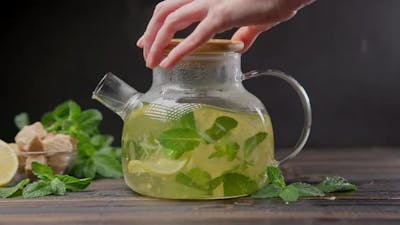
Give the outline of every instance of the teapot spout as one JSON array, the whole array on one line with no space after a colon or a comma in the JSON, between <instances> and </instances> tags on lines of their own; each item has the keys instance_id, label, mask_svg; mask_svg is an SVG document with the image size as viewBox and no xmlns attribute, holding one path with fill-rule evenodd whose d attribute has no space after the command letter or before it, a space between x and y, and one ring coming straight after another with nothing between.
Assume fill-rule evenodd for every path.
<instances>
[{"instance_id":1,"label":"teapot spout","mask_svg":"<svg viewBox=\"0 0 400 225\"><path fill-rule=\"evenodd\" d=\"M92 94L92 98L98 101L111 110L117 114L124 120L125 118L134 108L142 106L142 102L140 100L141 93L127 84L112 73L107 73L101 80Z\"/></svg>"}]
</instances>

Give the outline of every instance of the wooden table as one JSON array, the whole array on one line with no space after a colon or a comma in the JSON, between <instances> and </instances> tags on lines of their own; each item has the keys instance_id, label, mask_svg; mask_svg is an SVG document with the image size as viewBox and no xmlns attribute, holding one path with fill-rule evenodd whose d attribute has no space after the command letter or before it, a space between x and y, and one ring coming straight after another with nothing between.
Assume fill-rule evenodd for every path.
<instances>
[{"instance_id":1,"label":"wooden table","mask_svg":"<svg viewBox=\"0 0 400 225\"><path fill-rule=\"evenodd\" d=\"M287 205L278 200L242 198L226 200L200 201L187 201L163 200L141 196L130 191L124 184L122 179L112 180L108 179L95 181L85 192L70 193L62 197L50 196L32 200L19 198L0 200L0 224L49 224L53 225L72 224L179 224L295 224L392 224L400 225L400 149L371 148L373 149L307 149L295 159L285 164L282 168L289 182L297 181L316 182L326 175L338 175L343 176L358 185L358 190L352 194L338 194L328 197L303 199L298 202Z\"/></svg>"}]
</instances>

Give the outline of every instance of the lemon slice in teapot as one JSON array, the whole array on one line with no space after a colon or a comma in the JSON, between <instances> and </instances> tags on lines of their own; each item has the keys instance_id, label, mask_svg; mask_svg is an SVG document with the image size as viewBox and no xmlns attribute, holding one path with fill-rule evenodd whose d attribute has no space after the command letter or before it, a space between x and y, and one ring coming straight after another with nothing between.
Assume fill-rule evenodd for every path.
<instances>
[{"instance_id":1,"label":"lemon slice in teapot","mask_svg":"<svg viewBox=\"0 0 400 225\"><path fill-rule=\"evenodd\" d=\"M188 158L183 158L178 160L174 160L166 158L159 158L156 160L147 160L143 161L139 160L131 160L128 164L128 171L131 173L146 173L162 175L171 175L175 174L181 170L186 164L188 162Z\"/></svg>"},{"instance_id":2,"label":"lemon slice in teapot","mask_svg":"<svg viewBox=\"0 0 400 225\"><path fill-rule=\"evenodd\" d=\"M14 150L6 143L1 140L0 141L0 186L6 185L7 184L12 180L16 173L18 168L18 159L16 154Z\"/></svg>"}]
</instances>

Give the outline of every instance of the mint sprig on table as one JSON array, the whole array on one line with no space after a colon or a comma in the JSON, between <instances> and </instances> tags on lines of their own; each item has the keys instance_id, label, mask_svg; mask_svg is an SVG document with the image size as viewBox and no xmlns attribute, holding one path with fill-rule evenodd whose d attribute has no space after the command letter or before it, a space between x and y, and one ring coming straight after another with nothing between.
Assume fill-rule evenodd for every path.
<instances>
[{"instance_id":1,"label":"mint sprig on table","mask_svg":"<svg viewBox=\"0 0 400 225\"><path fill-rule=\"evenodd\" d=\"M316 185L307 184L307 183L298 182L287 185L281 171L276 167L271 166L267 168L267 174L268 178L265 186L250 196L253 198L275 198L279 197L286 202L293 202L297 201L301 197L313 197L324 196L329 193L336 192L356 191L356 186L350 183L345 179L339 176L325 177L325 179Z\"/></svg>"},{"instance_id":2,"label":"mint sprig on table","mask_svg":"<svg viewBox=\"0 0 400 225\"><path fill-rule=\"evenodd\" d=\"M91 182L92 180L91 178L87 178L81 179L71 176L67 175L55 175L51 168L45 165L41 164L37 162L32 162L32 172L39 180L30 183L28 178L21 181L16 185L12 187L0 188L0 198L5 198L21 196L25 198L33 198L45 196L50 195L65 195L66 192L71 191L77 191L85 189Z\"/></svg>"},{"instance_id":3,"label":"mint sprig on table","mask_svg":"<svg viewBox=\"0 0 400 225\"><path fill-rule=\"evenodd\" d=\"M76 102L69 100L57 106L51 111L46 113L42 116L41 121L46 130L53 133L60 133L70 135L78 140L77 149L77 153L70 170L68 174L81 178L92 178L99 177L118 178L122 176L122 168L120 160L121 153L121 149L116 147L111 146L113 140L113 136L101 134L99 130L99 126L102 119L102 115L100 111L93 109L82 110L80 106ZM21 113L15 117L16 126L19 128L29 124L29 119L27 113Z\"/></svg>"}]
</instances>

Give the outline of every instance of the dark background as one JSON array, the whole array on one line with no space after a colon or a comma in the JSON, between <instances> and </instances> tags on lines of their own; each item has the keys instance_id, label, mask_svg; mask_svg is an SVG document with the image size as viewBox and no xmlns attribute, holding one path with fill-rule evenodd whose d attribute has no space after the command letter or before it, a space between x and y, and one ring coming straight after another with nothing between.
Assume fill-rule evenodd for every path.
<instances>
[{"instance_id":1,"label":"dark background","mask_svg":"<svg viewBox=\"0 0 400 225\"><path fill-rule=\"evenodd\" d=\"M313 125L308 147L331 147L400 146L399 130L400 124L400 19L400 1L394 0L321 0L299 12L295 18L272 29L261 36L250 51L243 56L243 70L274 68L282 70L294 76L309 93L313 109ZM125 0L111 1L12 1L11 5L1 5L1 26L0 57L2 69L0 95L2 99L0 114L0 139L11 141L17 131L13 124L14 115L22 111L29 112L32 120L38 120L42 114L64 100L73 99L86 108L98 108L104 113L103 131L113 134L118 140L121 134L122 124L118 117L90 98L92 90L105 72L112 71L142 92L146 91L151 83L151 71L145 68L141 52L134 44L145 28L157 1L141 0ZM260 78L260 80L246 82L246 87L264 102L273 119L278 147L286 147L294 144L299 134L302 123L301 106L294 92L284 82L268 78ZM217 37L228 37L233 32L227 32Z\"/></svg>"}]
</instances>

